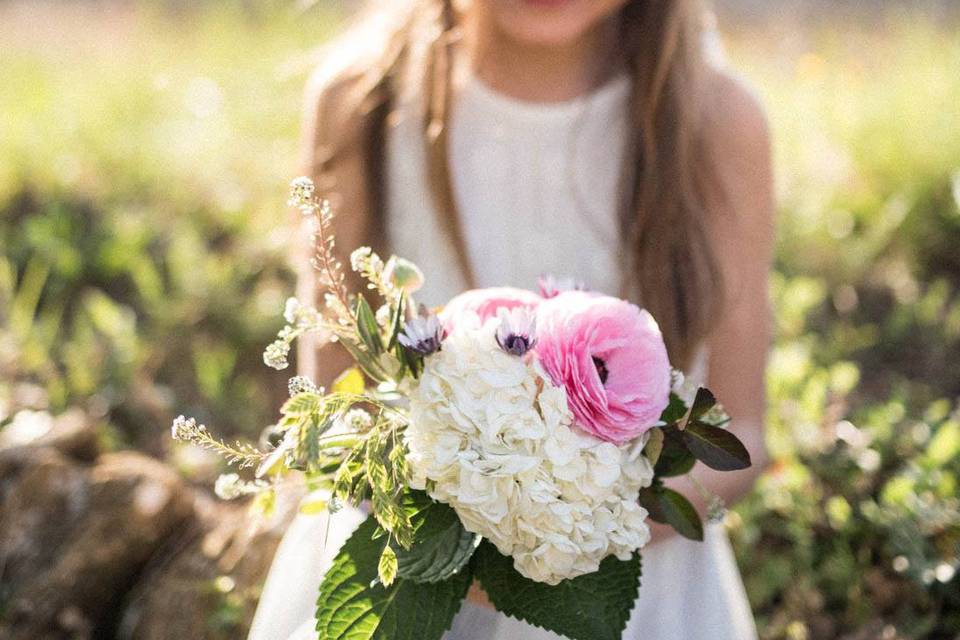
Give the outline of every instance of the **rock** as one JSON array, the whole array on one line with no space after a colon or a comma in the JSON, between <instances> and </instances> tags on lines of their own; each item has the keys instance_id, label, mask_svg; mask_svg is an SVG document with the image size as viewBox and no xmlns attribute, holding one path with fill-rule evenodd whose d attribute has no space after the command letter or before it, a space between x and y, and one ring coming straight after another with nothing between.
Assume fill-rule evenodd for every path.
<instances>
[{"instance_id":1,"label":"rock","mask_svg":"<svg viewBox=\"0 0 960 640\"><path fill-rule=\"evenodd\" d=\"M100 452L100 448L96 431L90 418L80 409L71 409L55 417L44 411L23 410L17 413L12 421L0 433L0 451L19 451L28 448L33 449L46 447L56 449L68 457L85 462L92 462Z\"/></svg>"},{"instance_id":2,"label":"rock","mask_svg":"<svg viewBox=\"0 0 960 640\"><path fill-rule=\"evenodd\" d=\"M198 501L199 527L181 549L165 558L146 573L129 600L117 636L120 640L170 640L186 638L202 638L213 640L245 637L258 600L263 581L287 524L294 514L297 502L293 495L279 501L275 513L267 519L250 516L244 503L226 503L207 499Z\"/></svg>"},{"instance_id":3,"label":"rock","mask_svg":"<svg viewBox=\"0 0 960 640\"><path fill-rule=\"evenodd\" d=\"M30 449L19 467L8 460L0 464L3 492L0 544L8 564L3 581L7 600L0 628L0 637L16 639L110 637L120 602L150 558L194 516L193 495L174 472L157 461L133 452L102 455L93 466L85 467L66 458L52 447Z\"/></svg>"},{"instance_id":4,"label":"rock","mask_svg":"<svg viewBox=\"0 0 960 640\"><path fill-rule=\"evenodd\" d=\"M0 591L0 605L9 600L14 589L47 570L55 563L59 553L80 521L90 502L88 471L53 449L35 449L23 452L18 456L0 455L0 555L0 569L2 576Z\"/></svg>"},{"instance_id":5,"label":"rock","mask_svg":"<svg viewBox=\"0 0 960 640\"><path fill-rule=\"evenodd\" d=\"M278 499L275 515L267 519L253 518L244 502L224 503L185 483L169 465L135 452L101 454L92 420L77 410L54 417L43 411L25 410L16 415L17 427L0 433L0 640L114 638L153 640L245 637L271 558L296 508L297 494Z\"/></svg>"}]
</instances>

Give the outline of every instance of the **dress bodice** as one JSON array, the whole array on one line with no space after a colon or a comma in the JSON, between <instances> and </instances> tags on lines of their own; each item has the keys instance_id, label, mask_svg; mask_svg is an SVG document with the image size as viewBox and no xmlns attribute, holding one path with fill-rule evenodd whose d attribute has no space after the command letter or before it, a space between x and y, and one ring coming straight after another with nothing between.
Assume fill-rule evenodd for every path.
<instances>
[{"instance_id":1,"label":"dress bodice","mask_svg":"<svg viewBox=\"0 0 960 640\"><path fill-rule=\"evenodd\" d=\"M625 109L629 85L626 76L617 76L590 94L567 102L546 104L525 102L497 94L472 75L461 78L452 108L448 149L452 183L465 244L478 286L515 286L532 289L541 274L575 278L594 290L617 295L622 271L619 253L617 210L620 168L627 131ZM387 234L392 251L418 263L428 277L422 297L429 304L440 304L465 288L450 244L437 222L426 181L422 126L417 105L401 102L388 135L387 182Z\"/></svg>"}]
</instances>

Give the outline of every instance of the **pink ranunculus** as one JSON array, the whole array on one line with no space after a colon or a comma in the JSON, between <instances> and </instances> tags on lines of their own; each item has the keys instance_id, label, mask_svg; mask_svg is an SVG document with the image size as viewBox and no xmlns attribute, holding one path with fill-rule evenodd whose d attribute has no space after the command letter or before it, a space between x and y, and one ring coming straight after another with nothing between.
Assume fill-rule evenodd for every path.
<instances>
[{"instance_id":1,"label":"pink ranunculus","mask_svg":"<svg viewBox=\"0 0 960 640\"><path fill-rule=\"evenodd\" d=\"M440 314L441 322L448 333L452 331L458 320L466 313L473 313L477 315L482 323L491 318L496 317L500 309L510 310L520 307L532 309L536 309L543 300L540 296L530 291L511 287L494 287L470 290L456 296L445 305Z\"/></svg>"},{"instance_id":2,"label":"pink ranunculus","mask_svg":"<svg viewBox=\"0 0 960 640\"><path fill-rule=\"evenodd\" d=\"M596 296L571 290L543 302L538 309L538 343L534 351L553 383L566 389L569 405L579 427L598 438L620 445L640 435L657 423L669 400L671 367L659 327L649 313L625 301L607 296Z\"/></svg>"}]
</instances>

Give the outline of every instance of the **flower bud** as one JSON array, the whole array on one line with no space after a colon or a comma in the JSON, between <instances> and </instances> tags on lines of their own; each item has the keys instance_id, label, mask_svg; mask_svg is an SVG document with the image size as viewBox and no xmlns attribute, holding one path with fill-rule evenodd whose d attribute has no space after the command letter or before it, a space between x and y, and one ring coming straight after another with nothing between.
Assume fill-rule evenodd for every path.
<instances>
[{"instance_id":1,"label":"flower bud","mask_svg":"<svg viewBox=\"0 0 960 640\"><path fill-rule=\"evenodd\" d=\"M417 265L405 259L392 256L388 261L384 269L384 279L393 284L396 288L401 290L408 294L414 293L422 287L424 282L424 275Z\"/></svg>"}]
</instances>

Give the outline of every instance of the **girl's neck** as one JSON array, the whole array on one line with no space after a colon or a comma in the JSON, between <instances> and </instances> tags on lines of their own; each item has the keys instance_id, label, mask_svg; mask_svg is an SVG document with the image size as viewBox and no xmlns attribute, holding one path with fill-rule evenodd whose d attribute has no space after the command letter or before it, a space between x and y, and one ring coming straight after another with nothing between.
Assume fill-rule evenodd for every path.
<instances>
[{"instance_id":1,"label":"girl's neck","mask_svg":"<svg viewBox=\"0 0 960 640\"><path fill-rule=\"evenodd\" d=\"M491 88L505 95L533 102L557 102L569 100L586 93L603 83L617 71L616 65L611 64L617 41L617 24L613 19L605 21L575 40L555 45L544 45L525 43L512 38L498 29L491 18L481 11L468 11L463 24L464 37L463 42L468 64L475 75Z\"/></svg>"}]
</instances>

